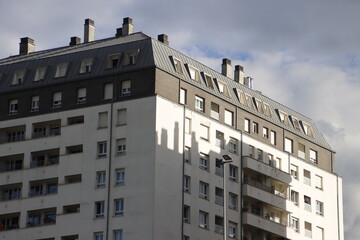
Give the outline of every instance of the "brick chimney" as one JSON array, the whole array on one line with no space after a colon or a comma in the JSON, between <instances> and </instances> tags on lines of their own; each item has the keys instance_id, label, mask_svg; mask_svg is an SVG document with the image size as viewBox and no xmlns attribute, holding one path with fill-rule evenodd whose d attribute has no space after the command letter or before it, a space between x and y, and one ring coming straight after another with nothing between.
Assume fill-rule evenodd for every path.
<instances>
[{"instance_id":1,"label":"brick chimney","mask_svg":"<svg viewBox=\"0 0 360 240\"><path fill-rule=\"evenodd\" d=\"M74 46L81 43L81 39L79 37L75 36L70 38L70 43L69 44L70 46Z\"/></svg>"},{"instance_id":2,"label":"brick chimney","mask_svg":"<svg viewBox=\"0 0 360 240\"><path fill-rule=\"evenodd\" d=\"M95 28L94 21L90 19L85 19L84 30L84 41L85 43L89 42L94 41L95 33Z\"/></svg>"},{"instance_id":3,"label":"brick chimney","mask_svg":"<svg viewBox=\"0 0 360 240\"><path fill-rule=\"evenodd\" d=\"M35 51L35 45L34 40L28 37L25 37L20 39L21 40L19 46L20 44L19 50L19 54L21 55L25 55L27 54Z\"/></svg>"}]
</instances>

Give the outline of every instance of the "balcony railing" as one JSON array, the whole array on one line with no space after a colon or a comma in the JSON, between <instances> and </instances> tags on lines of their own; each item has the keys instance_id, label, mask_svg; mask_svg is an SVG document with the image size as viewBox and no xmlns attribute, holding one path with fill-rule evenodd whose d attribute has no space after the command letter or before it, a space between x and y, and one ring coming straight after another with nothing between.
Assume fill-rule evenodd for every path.
<instances>
[{"instance_id":1,"label":"balcony railing","mask_svg":"<svg viewBox=\"0 0 360 240\"><path fill-rule=\"evenodd\" d=\"M262 218L279 224L283 226L287 226L287 221L281 219L281 218L270 216L270 215L266 213L266 214L261 210L256 209L252 208L251 209L245 208L243 208L243 212L247 212L251 214L253 214Z\"/></svg>"},{"instance_id":2,"label":"balcony railing","mask_svg":"<svg viewBox=\"0 0 360 240\"><path fill-rule=\"evenodd\" d=\"M305 203L304 204L304 209L311 212L311 204Z\"/></svg>"},{"instance_id":3,"label":"balcony railing","mask_svg":"<svg viewBox=\"0 0 360 240\"><path fill-rule=\"evenodd\" d=\"M222 205L223 205L224 201L224 198L221 196L215 195L215 203Z\"/></svg>"},{"instance_id":4,"label":"balcony railing","mask_svg":"<svg viewBox=\"0 0 360 240\"><path fill-rule=\"evenodd\" d=\"M271 187L265 185L256 181L246 178L244 178L244 184L248 184L249 185L265 191L280 197L286 199L287 199L287 194L284 193L278 190Z\"/></svg>"},{"instance_id":5,"label":"balcony railing","mask_svg":"<svg viewBox=\"0 0 360 240\"><path fill-rule=\"evenodd\" d=\"M38 132L34 132L32 135L32 137L33 139L38 138L40 138L52 136L56 136L61 134L61 132L60 128L53 128L55 129L51 129L47 131Z\"/></svg>"},{"instance_id":6,"label":"balcony railing","mask_svg":"<svg viewBox=\"0 0 360 240\"><path fill-rule=\"evenodd\" d=\"M223 226L215 224L215 232L222 234L223 234L224 228Z\"/></svg>"},{"instance_id":7,"label":"balcony railing","mask_svg":"<svg viewBox=\"0 0 360 240\"><path fill-rule=\"evenodd\" d=\"M19 170L23 168L22 163L17 163L13 164L6 164L2 166L0 166L0 172L4 172L9 171Z\"/></svg>"},{"instance_id":8,"label":"balcony railing","mask_svg":"<svg viewBox=\"0 0 360 240\"><path fill-rule=\"evenodd\" d=\"M304 177L304 183L311 186L311 179L306 177Z\"/></svg>"},{"instance_id":9,"label":"balcony railing","mask_svg":"<svg viewBox=\"0 0 360 240\"><path fill-rule=\"evenodd\" d=\"M21 192L15 192L11 194L7 193L2 194L0 200L2 201L6 201L20 199L21 197Z\"/></svg>"},{"instance_id":10,"label":"balcony railing","mask_svg":"<svg viewBox=\"0 0 360 240\"><path fill-rule=\"evenodd\" d=\"M215 173L218 175L223 176L224 172L224 169L222 168L216 167L215 169Z\"/></svg>"},{"instance_id":11,"label":"balcony railing","mask_svg":"<svg viewBox=\"0 0 360 240\"><path fill-rule=\"evenodd\" d=\"M18 229L19 227L19 225L17 224L12 224L6 225L0 224L0 231L5 231L14 229Z\"/></svg>"}]
</instances>

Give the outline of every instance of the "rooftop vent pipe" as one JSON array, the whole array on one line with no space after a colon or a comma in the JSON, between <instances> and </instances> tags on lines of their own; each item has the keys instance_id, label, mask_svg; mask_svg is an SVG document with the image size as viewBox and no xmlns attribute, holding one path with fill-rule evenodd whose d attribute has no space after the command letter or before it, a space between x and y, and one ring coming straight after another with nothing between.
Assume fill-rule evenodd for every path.
<instances>
[{"instance_id":1,"label":"rooftop vent pipe","mask_svg":"<svg viewBox=\"0 0 360 240\"><path fill-rule=\"evenodd\" d=\"M123 19L122 32L122 36L125 36L133 33L134 27L132 23L132 18L131 18L128 17Z\"/></svg>"},{"instance_id":2,"label":"rooftop vent pipe","mask_svg":"<svg viewBox=\"0 0 360 240\"><path fill-rule=\"evenodd\" d=\"M81 39L79 37L75 36L70 38L70 43L69 44L70 46L74 46L81 43Z\"/></svg>"},{"instance_id":3,"label":"rooftop vent pipe","mask_svg":"<svg viewBox=\"0 0 360 240\"><path fill-rule=\"evenodd\" d=\"M244 70L242 66L238 65L235 66L234 76L234 80L239 83L242 84L244 84Z\"/></svg>"},{"instance_id":4,"label":"rooftop vent pipe","mask_svg":"<svg viewBox=\"0 0 360 240\"><path fill-rule=\"evenodd\" d=\"M253 89L253 78L251 77L246 77L245 80L245 86L249 87L249 88Z\"/></svg>"},{"instance_id":5,"label":"rooftop vent pipe","mask_svg":"<svg viewBox=\"0 0 360 240\"><path fill-rule=\"evenodd\" d=\"M19 54L21 55L25 55L27 54L35 51L35 45L34 40L28 37L25 37L20 39L21 40L19 46L20 44L19 50Z\"/></svg>"},{"instance_id":6,"label":"rooftop vent pipe","mask_svg":"<svg viewBox=\"0 0 360 240\"><path fill-rule=\"evenodd\" d=\"M232 75L232 70L231 61L230 59L224 58L222 64L222 75L223 75L227 77L232 78L231 73Z\"/></svg>"},{"instance_id":7,"label":"rooftop vent pipe","mask_svg":"<svg viewBox=\"0 0 360 240\"><path fill-rule=\"evenodd\" d=\"M158 40L166 45L169 45L168 36L165 34L161 34L159 35L158 36Z\"/></svg>"},{"instance_id":8,"label":"rooftop vent pipe","mask_svg":"<svg viewBox=\"0 0 360 240\"><path fill-rule=\"evenodd\" d=\"M85 43L89 42L94 41L95 33L95 28L94 21L90 19L85 19L84 30L84 41Z\"/></svg>"}]
</instances>

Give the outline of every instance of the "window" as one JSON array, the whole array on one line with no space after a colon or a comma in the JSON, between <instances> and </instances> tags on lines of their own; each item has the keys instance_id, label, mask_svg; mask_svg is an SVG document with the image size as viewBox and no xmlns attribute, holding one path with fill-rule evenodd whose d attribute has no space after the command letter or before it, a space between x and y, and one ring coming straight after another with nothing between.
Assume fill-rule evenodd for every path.
<instances>
[{"instance_id":1,"label":"window","mask_svg":"<svg viewBox=\"0 0 360 240\"><path fill-rule=\"evenodd\" d=\"M205 170L208 170L208 166L209 156L202 153L200 153L199 167Z\"/></svg>"},{"instance_id":2,"label":"window","mask_svg":"<svg viewBox=\"0 0 360 240\"><path fill-rule=\"evenodd\" d=\"M94 240L103 240L103 233L101 232L97 233L94 233Z\"/></svg>"},{"instance_id":3,"label":"window","mask_svg":"<svg viewBox=\"0 0 360 240\"><path fill-rule=\"evenodd\" d=\"M224 170L224 165L222 161L222 159L220 159L216 158L215 165L215 173L218 175L223 176Z\"/></svg>"},{"instance_id":4,"label":"window","mask_svg":"<svg viewBox=\"0 0 360 240\"><path fill-rule=\"evenodd\" d=\"M310 149L310 161L313 163L317 164L318 162L317 151Z\"/></svg>"},{"instance_id":5,"label":"window","mask_svg":"<svg viewBox=\"0 0 360 240\"><path fill-rule=\"evenodd\" d=\"M57 65L56 69L55 78L65 77L66 75L68 64L69 63L61 63Z\"/></svg>"},{"instance_id":6,"label":"window","mask_svg":"<svg viewBox=\"0 0 360 240\"><path fill-rule=\"evenodd\" d=\"M119 109L117 112L117 125L126 125L127 121L127 109Z\"/></svg>"},{"instance_id":7,"label":"window","mask_svg":"<svg viewBox=\"0 0 360 240\"><path fill-rule=\"evenodd\" d=\"M185 118L185 133L190 134L191 132L191 119L189 118Z\"/></svg>"},{"instance_id":8,"label":"window","mask_svg":"<svg viewBox=\"0 0 360 240\"><path fill-rule=\"evenodd\" d=\"M106 179L106 172L104 171L100 171L102 172L97 172L96 175L96 187L98 188L105 187Z\"/></svg>"},{"instance_id":9,"label":"window","mask_svg":"<svg viewBox=\"0 0 360 240\"><path fill-rule=\"evenodd\" d=\"M211 111L210 113L211 117L217 120L219 120L219 105L215 103L211 102Z\"/></svg>"},{"instance_id":10,"label":"window","mask_svg":"<svg viewBox=\"0 0 360 240\"><path fill-rule=\"evenodd\" d=\"M301 159L305 159L305 145L300 143L298 143L298 157L303 158Z\"/></svg>"},{"instance_id":11,"label":"window","mask_svg":"<svg viewBox=\"0 0 360 240\"><path fill-rule=\"evenodd\" d=\"M238 179L238 168L235 166L230 164L229 167L229 180L233 181L237 181Z\"/></svg>"},{"instance_id":12,"label":"window","mask_svg":"<svg viewBox=\"0 0 360 240\"><path fill-rule=\"evenodd\" d=\"M291 190L290 195L290 200L296 205L300 204L299 203L299 193L297 191Z\"/></svg>"},{"instance_id":13,"label":"window","mask_svg":"<svg viewBox=\"0 0 360 240\"><path fill-rule=\"evenodd\" d=\"M224 149L225 142L224 137L224 133L220 132L221 131L216 131L216 140L215 144L216 146L221 148Z\"/></svg>"},{"instance_id":14,"label":"window","mask_svg":"<svg viewBox=\"0 0 360 240\"><path fill-rule=\"evenodd\" d=\"M187 90L182 88L180 90L179 103L185 105L187 102Z\"/></svg>"},{"instance_id":15,"label":"window","mask_svg":"<svg viewBox=\"0 0 360 240\"><path fill-rule=\"evenodd\" d=\"M271 131L270 135L271 133L270 137L271 141L271 144L276 145L276 132L275 131Z\"/></svg>"},{"instance_id":16,"label":"window","mask_svg":"<svg viewBox=\"0 0 360 240\"><path fill-rule=\"evenodd\" d=\"M209 185L206 183L200 181L199 186L199 197L204 199L208 199L208 193L209 195L208 191Z\"/></svg>"},{"instance_id":17,"label":"window","mask_svg":"<svg viewBox=\"0 0 360 240\"><path fill-rule=\"evenodd\" d=\"M183 74L183 70L181 61L179 59L172 57L171 58L174 65L175 71L181 74Z\"/></svg>"},{"instance_id":18,"label":"window","mask_svg":"<svg viewBox=\"0 0 360 240\"><path fill-rule=\"evenodd\" d=\"M98 145L98 156L99 158L104 157L106 157L107 153L107 143L106 141L104 142L99 142Z\"/></svg>"},{"instance_id":19,"label":"window","mask_svg":"<svg viewBox=\"0 0 360 240\"><path fill-rule=\"evenodd\" d=\"M310 125L304 122L302 122L303 128L306 135L310 137L313 137L313 133L312 129Z\"/></svg>"},{"instance_id":20,"label":"window","mask_svg":"<svg viewBox=\"0 0 360 240\"><path fill-rule=\"evenodd\" d=\"M190 223L190 206L184 205L183 210L183 221L186 223Z\"/></svg>"},{"instance_id":21,"label":"window","mask_svg":"<svg viewBox=\"0 0 360 240\"><path fill-rule=\"evenodd\" d=\"M287 126L290 126L289 121L288 115L286 113L279 110L279 113L280 121Z\"/></svg>"},{"instance_id":22,"label":"window","mask_svg":"<svg viewBox=\"0 0 360 240\"><path fill-rule=\"evenodd\" d=\"M250 120L245 118L244 123L244 128L245 132L250 133Z\"/></svg>"},{"instance_id":23,"label":"window","mask_svg":"<svg viewBox=\"0 0 360 240\"><path fill-rule=\"evenodd\" d=\"M140 50L138 49L136 50L134 50L126 52L124 65L135 65L136 63L138 54Z\"/></svg>"},{"instance_id":24,"label":"window","mask_svg":"<svg viewBox=\"0 0 360 240\"><path fill-rule=\"evenodd\" d=\"M69 205L63 206L63 214L79 213L80 211L80 204L75 204L73 205Z\"/></svg>"},{"instance_id":25,"label":"window","mask_svg":"<svg viewBox=\"0 0 360 240\"><path fill-rule=\"evenodd\" d=\"M83 59L81 64L80 71L78 72L83 73L90 73L92 69L93 63L93 58L89 58L87 59Z\"/></svg>"},{"instance_id":26,"label":"window","mask_svg":"<svg viewBox=\"0 0 360 240\"><path fill-rule=\"evenodd\" d=\"M224 222L223 217L217 216L215 216L215 232L222 234L224 230L223 228L224 226Z\"/></svg>"},{"instance_id":27,"label":"window","mask_svg":"<svg viewBox=\"0 0 360 240\"><path fill-rule=\"evenodd\" d=\"M257 154L258 158L257 159L261 161L263 161L263 151L261 149L257 149Z\"/></svg>"},{"instance_id":28,"label":"window","mask_svg":"<svg viewBox=\"0 0 360 240\"><path fill-rule=\"evenodd\" d=\"M237 95L238 99L241 104L245 105L245 97L243 91L237 89Z\"/></svg>"},{"instance_id":29,"label":"window","mask_svg":"<svg viewBox=\"0 0 360 240\"><path fill-rule=\"evenodd\" d=\"M124 214L124 199L122 198L120 199L115 199L114 202L115 208L114 206L115 210L115 215L118 216L123 216Z\"/></svg>"},{"instance_id":30,"label":"window","mask_svg":"<svg viewBox=\"0 0 360 240\"><path fill-rule=\"evenodd\" d=\"M323 216L324 214L323 209L324 211L323 202L317 201L316 201L316 214Z\"/></svg>"},{"instance_id":31,"label":"window","mask_svg":"<svg viewBox=\"0 0 360 240\"><path fill-rule=\"evenodd\" d=\"M32 96L31 101L31 111L38 111L39 109L39 96Z\"/></svg>"},{"instance_id":32,"label":"window","mask_svg":"<svg viewBox=\"0 0 360 240\"><path fill-rule=\"evenodd\" d=\"M322 190L323 188L323 180L321 176L317 175L315 175L315 187L318 189Z\"/></svg>"},{"instance_id":33,"label":"window","mask_svg":"<svg viewBox=\"0 0 360 240\"><path fill-rule=\"evenodd\" d=\"M107 68L109 69L110 68L115 68L119 66L120 60L120 54L113 54L115 55L110 55L108 58Z\"/></svg>"},{"instance_id":34,"label":"window","mask_svg":"<svg viewBox=\"0 0 360 240\"><path fill-rule=\"evenodd\" d=\"M237 154L237 150L238 140L233 138L230 138L229 145L229 152L235 154Z\"/></svg>"},{"instance_id":35,"label":"window","mask_svg":"<svg viewBox=\"0 0 360 240\"><path fill-rule=\"evenodd\" d=\"M1 186L0 192L1 196L0 196L2 201L6 201L10 200L19 199L21 198L21 191L22 183L16 183L18 184L5 185Z\"/></svg>"},{"instance_id":36,"label":"window","mask_svg":"<svg viewBox=\"0 0 360 240\"><path fill-rule=\"evenodd\" d=\"M292 116L291 117L293 125L293 126L295 129L295 130L300 132L301 131L300 127L299 120Z\"/></svg>"},{"instance_id":37,"label":"window","mask_svg":"<svg viewBox=\"0 0 360 240\"><path fill-rule=\"evenodd\" d=\"M115 170L116 178L116 185L124 185L125 183L125 169L123 168L119 169L117 169Z\"/></svg>"},{"instance_id":38,"label":"window","mask_svg":"<svg viewBox=\"0 0 360 240\"><path fill-rule=\"evenodd\" d=\"M246 94L245 93L245 98L246 106L252 109L254 109L253 100L252 102L252 97L250 95Z\"/></svg>"},{"instance_id":39,"label":"window","mask_svg":"<svg viewBox=\"0 0 360 240\"><path fill-rule=\"evenodd\" d=\"M102 112L98 113L98 128L106 128L108 125L108 112Z\"/></svg>"},{"instance_id":40,"label":"window","mask_svg":"<svg viewBox=\"0 0 360 240\"><path fill-rule=\"evenodd\" d=\"M252 157L254 156L254 152L255 148L253 146L249 145L249 156Z\"/></svg>"},{"instance_id":41,"label":"window","mask_svg":"<svg viewBox=\"0 0 360 240\"><path fill-rule=\"evenodd\" d=\"M311 212L311 198L308 196L304 195L304 209Z\"/></svg>"},{"instance_id":42,"label":"window","mask_svg":"<svg viewBox=\"0 0 360 240\"><path fill-rule=\"evenodd\" d=\"M259 127L257 122L253 122L253 133L254 133L258 134L259 130Z\"/></svg>"},{"instance_id":43,"label":"window","mask_svg":"<svg viewBox=\"0 0 360 240\"><path fill-rule=\"evenodd\" d=\"M199 70L195 68L188 65L186 66L188 66L189 74L191 79L200 83L200 77Z\"/></svg>"},{"instance_id":44,"label":"window","mask_svg":"<svg viewBox=\"0 0 360 240\"><path fill-rule=\"evenodd\" d=\"M113 234L114 238L114 240L123 240L123 234L122 230L114 230Z\"/></svg>"},{"instance_id":45,"label":"window","mask_svg":"<svg viewBox=\"0 0 360 240\"><path fill-rule=\"evenodd\" d=\"M191 180L190 176L185 175L184 178L184 192L189 193L190 193L191 189Z\"/></svg>"},{"instance_id":46,"label":"window","mask_svg":"<svg viewBox=\"0 0 360 240\"><path fill-rule=\"evenodd\" d=\"M290 222L290 227L296 231L297 232L299 232L299 219L292 216L291 215Z\"/></svg>"},{"instance_id":47,"label":"window","mask_svg":"<svg viewBox=\"0 0 360 240\"><path fill-rule=\"evenodd\" d=\"M208 227L208 213L201 211L199 213L199 227L207 229Z\"/></svg>"},{"instance_id":48,"label":"window","mask_svg":"<svg viewBox=\"0 0 360 240\"><path fill-rule=\"evenodd\" d=\"M291 153L293 153L293 140L289 139L290 138L285 138L285 151Z\"/></svg>"},{"instance_id":49,"label":"window","mask_svg":"<svg viewBox=\"0 0 360 240\"><path fill-rule=\"evenodd\" d=\"M69 117L67 120L67 124L70 125L79 124L84 123L84 116L77 116L73 117Z\"/></svg>"},{"instance_id":50,"label":"window","mask_svg":"<svg viewBox=\"0 0 360 240\"><path fill-rule=\"evenodd\" d=\"M320 227L317 226L316 228L317 230L317 235L318 237L319 235L318 240L324 240L324 229Z\"/></svg>"},{"instance_id":51,"label":"window","mask_svg":"<svg viewBox=\"0 0 360 240\"><path fill-rule=\"evenodd\" d=\"M271 117L272 116L270 107L267 103L263 103L264 108L264 112L266 116Z\"/></svg>"},{"instance_id":52,"label":"window","mask_svg":"<svg viewBox=\"0 0 360 240\"><path fill-rule=\"evenodd\" d=\"M34 77L34 82L39 81L41 81L45 79L45 77L46 67L38 67L36 71L35 78Z\"/></svg>"},{"instance_id":53,"label":"window","mask_svg":"<svg viewBox=\"0 0 360 240\"><path fill-rule=\"evenodd\" d=\"M225 96L229 97L229 92L226 84L220 81L218 81L219 92Z\"/></svg>"},{"instance_id":54,"label":"window","mask_svg":"<svg viewBox=\"0 0 360 240\"><path fill-rule=\"evenodd\" d=\"M24 81L25 74L25 70L19 70L15 72L14 75L12 83L12 85L19 85L23 83Z\"/></svg>"},{"instance_id":55,"label":"window","mask_svg":"<svg viewBox=\"0 0 360 240\"><path fill-rule=\"evenodd\" d=\"M234 116L233 118L234 113L231 111L229 111L225 109L225 117L224 121L226 125L227 124L231 126L233 126L234 123L233 122Z\"/></svg>"},{"instance_id":56,"label":"window","mask_svg":"<svg viewBox=\"0 0 360 240\"><path fill-rule=\"evenodd\" d=\"M209 127L206 126L201 124L199 130L199 134L201 139L206 140L208 141L209 139Z\"/></svg>"},{"instance_id":57,"label":"window","mask_svg":"<svg viewBox=\"0 0 360 240\"><path fill-rule=\"evenodd\" d=\"M198 111L204 112L204 98L203 98L196 96L195 97L195 109Z\"/></svg>"},{"instance_id":58,"label":"window","mask_svg":"<svg viewBox=\"0 0 360 240\"><path fill-rule=\"evenodd\" d=\"M77 174L75 175L71 175L65 176L65 183L69 184L73 183L77 183L82 181L82 176L81 174Z\"/></svg>"},{"instance_id":59,"label":"window","mask_svg":"<svg viewBox=\"0 0 360 240\"><path fill-rule=\"evenodd\" d=\"M108 100L113 98L113 83L108 83L104 85L104 100Z\"/></svg>"},{"instance_id":60,"label":"window","mask_svg":"<svg viewBox=\"0 0 360 240\"><path fill-rule=\"evenodd\" d=\"M123 82L122 80L121 91L121 95L123 96L127 96L131 95L131 81L129 80L124 80Z\"/></svg>"},{"instance_id":61,"label":"window","mask_svg":"<svg viewBox=\"0 0 360 240\"><path fill-rule=\"evenodd\" d=\"M295 179L298 179L298 167L295 165L291 164L290 168L291 174Z\"/></svg>"},{"instance_id":62,"label":"window","mask_svg":"<svg viewBox=\"0 0 360 240\"><path fill-rule=\"evenodd\" d=\"M312 238L312 224L308 222L305 221L304 225L305 231L305 236L311 238Z\"/></svg>"},{"instance_id":63,"label":"window","mask_svg":"<svg viewBox=\"0 0 360 240\"><path fill-rule=\"evenodd\" d=\"M238 201L238 197L237 195L233 193L229 193L229 197L228 208L236 210L237 209Z\"/></svg>"},{"instance_id":64,"label":"window","mask_svg":"<svg viewBox=\"0 0 360 240\"><path fill-rule=\"evenodd\" d=\"M105 204L104 201L97 201L99 202L95 202L95 218L103 218L104 216L104 208Z\"/></svg>"},{"instance_id":65,"label":"window","mask_svg":"<svg viewBox=\"0 0 360 240\"><path fill-rule=\"evenodd\" d=\"M191 163L191 148L187 147L185 147L184 150L184 161L187 163Z\"/></svg>"},{"instance_id":66,"label":"window","mask_svg":"<svg viewBox=\"0 0 360 240\"><path fill-rule=\"evenodd\" d=\"M10 99L9 106L9 114L12 115L16 115L18 111L18 99L12 99L11 101Z\"/></svg>"},{"instance_id":67,"label":"window","mask_svg":"<svg viewBox=\"0 0 360 240\"><path fill-rule=\"evenodd\" d=\"M223 205L224 201L224 192L222 188L215 187L215 203L222 205Z\"/></svg>"},{"instance_id":68,"label":"window","mask_svg":"<svg viewBox=\"0 0 360 240\"><path fill-rule=\"evenodd\" d=\"M269 137L268 132L268 128L264 127L263 128L263 136L264 138L268 138Z\"/></svg>"},{"instance_id":69,"label":"window","mask_svg":"<svg viewBox=\"0 0 360 240\"><path fill-rule=\"evenodd\" d=\"M231 222L229 221L228 233L228 237L232 238L236 238L237 234L237 223Z\"/></svg>"},{"instance_id":70,"label":"window","mask_svg":"<svg viewBox=\"0 0 360 240\"><path fill-rule=\"evenodd\" d=\"M311 185L311 172L307 170L304 169L303 173L304 175L304 183L308 185Z\"/></svg>"},{"instance_id":71,"label":"window","mask_svg":"<svg viewBox=\"0 0 360 240\"><path fill-rule=\"evenodd\" d=\"M264 109L263 106L262 101L258 100L260 99L255 99L255 101L257 109L260 113L264 113Z\"/></svg>"},{"instance_id":72,"label":"window","mask_svg":"<svg viewBox=\"0 0 360 240\"><path fill-rule=\"evenodd\" d=\"M54 93L53 94L53 108L61 107L62 101L62 93L60 92L56 92Z\"/></svg>"},{"instance_id":73,"label":"window","mask_svg":"<svg viewBox=\"0 0 360 240\"><path fill-rule=\"evenodd\" d=\"M212 77L209 75L204 73L204 79L206 83L206 85L210 88L214 89L213 82L212 81Z\"/></svg>"},{"instance_id":74,"label":"window","mask_svg":"<svg viewBox=\"0 0 360 240\"><path fill-rule=\"evenodd\" d=\"M79 88L78 91L78 98L77 103L80 104L86 103L86 88Z\"/></svg>"},{"instance_id":75,"label":"window","mask_svg":"<svg viewBox=\"0 0 360 240\"><path fill-rule=\"evenodd\" d=\"M117 139L117 150L116 154L119 155L125 155L126 153L126 139L124 138L120 139Z\"/></svg>"}]
</instances>

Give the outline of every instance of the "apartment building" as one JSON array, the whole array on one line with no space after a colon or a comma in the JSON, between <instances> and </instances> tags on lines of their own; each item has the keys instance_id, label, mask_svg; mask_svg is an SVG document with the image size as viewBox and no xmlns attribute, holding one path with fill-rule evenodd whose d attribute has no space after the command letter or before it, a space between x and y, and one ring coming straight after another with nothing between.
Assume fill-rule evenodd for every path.
<instances>
[{"instance_id":1,"label":"apartment building","mask_svg":"<svg viewBox=\"0 0 360 240\"><path fill-rule=\"evenodd\" d=\"M140 32L135 32L132 18L125 18L121 28L117 29L115 37L99 40L94 40L95 24L90 18L84 21L84 43L77 37L72 37L68 46L35 52L35 41L30 38L21 38L19 54L0 60L0 239L61 240L90 239L98 240L173 239L185 240L202 239L273 240L278 239L343 239L342 181L334 169L335 153L311 119L275 101L252 88L252 79L244 75L243 67L236 65L233 70L230 59L224 59L220 73L170 47L168 37L163 34L154 39Z\"/></svg>"}]
</instances>

